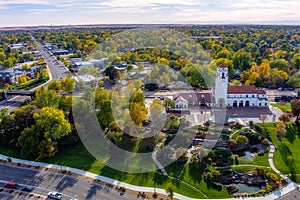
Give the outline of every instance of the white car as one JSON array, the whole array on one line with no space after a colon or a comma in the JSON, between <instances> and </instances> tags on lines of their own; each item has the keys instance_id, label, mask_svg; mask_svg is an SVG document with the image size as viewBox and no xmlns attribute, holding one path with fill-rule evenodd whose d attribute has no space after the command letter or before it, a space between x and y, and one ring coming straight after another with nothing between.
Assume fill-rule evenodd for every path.
<instances>
[{"instance_id":1,"label":"white car","mask_svg":"<svg viewBox=\"0 0 300 200\"><path fill-rule=\"evenodd\" d=\"M48 195L49 198L60 200L62 197L62 195L60 193L56 192L49 192Z\"/></svg>"}]
</instances>

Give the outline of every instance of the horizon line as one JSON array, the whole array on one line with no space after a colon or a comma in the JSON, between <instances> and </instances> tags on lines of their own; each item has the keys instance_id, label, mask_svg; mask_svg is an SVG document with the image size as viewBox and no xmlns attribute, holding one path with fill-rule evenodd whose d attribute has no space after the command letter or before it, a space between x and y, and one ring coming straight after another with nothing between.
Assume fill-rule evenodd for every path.
<instances>
[{"instance_id":1,"label":"horizon line","mask_svg":"<svg viewBox=\"0 0 300 200\"><path fill-rule=\"evenodd\" d=\"M74 24L49 24L29 25L21 25L1 26L0 24L0 31L1 29L10 28L32 28L47 27L49 28L54 27L52 28L59 27L63 27L82 26L158 26L156 25L165 26L179 26L190 25L195 26L199 25L204 26L231 26L235 25L240 26L300 26L300 23L291 24L283 23L269 23L265 22L251 23L226 23L222 22L224 23L102 23L96 24L92 23Z\"/></svg>"}]
</instances>

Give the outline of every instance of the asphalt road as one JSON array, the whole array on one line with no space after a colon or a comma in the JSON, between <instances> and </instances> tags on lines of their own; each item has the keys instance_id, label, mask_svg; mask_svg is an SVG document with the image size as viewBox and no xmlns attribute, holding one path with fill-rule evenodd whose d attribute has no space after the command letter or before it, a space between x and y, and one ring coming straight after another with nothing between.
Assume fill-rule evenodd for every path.
<instances>
[{"instance_id":1,"label":"asphalt road","mask_svg":"<svg viewBox=\"0 0 300 200\"><path fill-rule=\"evenodd\" d=\"M7 108L9 112L11 112L17 108L21 106L21 102L24 102L27 98L31 98L30 97L24 96L10 96L9 99L7 99L3 101L0 102L0 110L3 110L1 109Z\"/></svg>"},{"instance_id":2,"label":"asphalt road","mask_svg":"<svg viewBox=\"0 0 300 200\"><path fill-rule=\"evenodd\" d=\"M39 50L42 56L45 60L49 68L50 72L52 75L53 80L58 80L62 78L62 77L66 77L67 73L68 75L68 71L66 68L55 56L51 55L50 51L45 48L41 43L34 38L33 38L37 43L38 47L39 45L40 50Z\"/></svg>"},{"instance_id":3,"label":"asphalt road","mask_svg":"<svg viewBox=\"0 0 300 200\"><path fill-rule=\"evenodd\" d=\"M49 53L51 52L44 48L44 47L41 43L33 38L37 43L40 49L40 52L42 56L47 64L53 80L59 80L64 77L66 77L69 72L67 68L63 65L63 63L58 60L57 59L57 58ZM10 96L8 100L0 103L0 110L4 108L8 108L9 112L11 112L15 109L21 106L20 102L24 101L25 98L29 98L25 96Z\"/></svg>"},{"instance_id":4,"label":"asphalt road","mask_svg":"<svg viewBox=\"0 0 300 200\"><path fill-rule=\"evenodd\" d=\"M17 183L31 186L35 186L33 193L42 195L47 196L48 191L55 191L59 192L63 194L63 200L66 199L77 198L78 200L82 200L86 199L91 200L93 199L98 200L132 200L137 198L126 194L121 195L121 194L100 185L81 179L77 179L71 176L60 174L53 173L30 169L8 166L1 164L0 167L0 180L5 181L12 181ZM1 194L0 199L10 199L8 194L6 195ZM0 183L0 186L3 187L5 183Z\"/></svg>"}]
</instances>

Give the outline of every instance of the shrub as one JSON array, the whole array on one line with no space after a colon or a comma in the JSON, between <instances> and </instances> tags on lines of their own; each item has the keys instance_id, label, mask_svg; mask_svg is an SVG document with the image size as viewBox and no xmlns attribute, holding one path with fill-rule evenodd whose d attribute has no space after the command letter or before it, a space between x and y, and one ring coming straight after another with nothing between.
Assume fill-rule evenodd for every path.
<instances>
[{"instance_id":1,"label":"shrub","mask_svg":"<svg viewBox=\"0 0 300 200\"><path fill-rule=\"evenodd\" d=\"M292 121L291 120L288 114L282 114L279 118L279 120L285 123L288 122Z\"/></svg>"},{"instance_id":2,"label":"shrub","mask_svg":"<svg viewBox=\"0 0 300 200\"><path fill-rule=\"evenodd\" d=\"M292 156L288 156L287 159L288 163L291 164L292 164L294 160Z\"/></svg>"},{"instance_id":3,"label":"shrub","mask_svg":"<svg viewBox=\"0 0 300 200\"><path fill-rule=\"evenodd\" d=\"M259 190L259 192L258 193L262 195L265 195L266 194L266 190Z\"/></svg>"}]
</instances>

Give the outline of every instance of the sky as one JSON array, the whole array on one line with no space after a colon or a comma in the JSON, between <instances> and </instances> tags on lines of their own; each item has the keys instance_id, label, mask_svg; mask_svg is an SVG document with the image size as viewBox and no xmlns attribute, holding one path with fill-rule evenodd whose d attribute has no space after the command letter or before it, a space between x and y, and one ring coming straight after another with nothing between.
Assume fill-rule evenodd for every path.
<instances>
[{"instance_id":1,"label":"sky","mask_svg":"<svg viewBox=\"0 0 300 200\"><path fill-rule=\"evenodd\" d=\"M0 27L15 26L57 25L88 24L288 24L300 24L300 0L0 0Z\"/></svg>"}]
</instances>

